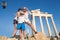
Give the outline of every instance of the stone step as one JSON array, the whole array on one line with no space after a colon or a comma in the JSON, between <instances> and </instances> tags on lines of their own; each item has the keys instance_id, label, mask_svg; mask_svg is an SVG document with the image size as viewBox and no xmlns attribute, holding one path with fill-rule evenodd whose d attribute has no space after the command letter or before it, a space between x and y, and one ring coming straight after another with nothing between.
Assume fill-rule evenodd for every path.
<instances>
[{"instance_id":1,"label":"stone step","mask_svg":"<svg viewBox=\"0 0 60 40\"><path fill-rule=\"evenodd\" d=\"M28 40L49 40L51 39L47 38L45 34L41 32L38 33L33 35L35 36L33 37L30 36L29 38L28 36Z\"/></svg>"},{"instance_id":2,"label":"stone step","mask_svg":"<svg viewBox=\"0 0 60 40\"><path fill-rule=\"evenodd\" d=\"M7 40L7 37L5 36L0 36L0 40Z\"/></svg>"}]
</instances>

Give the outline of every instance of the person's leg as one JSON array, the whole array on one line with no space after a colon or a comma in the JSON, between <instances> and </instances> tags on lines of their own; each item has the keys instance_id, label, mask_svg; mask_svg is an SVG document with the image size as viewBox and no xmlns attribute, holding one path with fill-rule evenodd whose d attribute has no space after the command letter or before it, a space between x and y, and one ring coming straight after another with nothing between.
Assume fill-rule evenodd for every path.
<instances>
[{"instance_id":1,"label":"person's leg","mask_svg":"<svg viewBox=\"0 0 60 40\"><path fill-rule=\"evenodd\" d=\"M32 29L36 34L37 32L32 24L33 23L27 22L26 22Z\"/></svg>"},{"instance_id":2,"label":"person's leg","mask_svg":"<svg viewBox=\"0 0 60 40\"><path fill-rule=\"evenodd\" d=\"M23 31L24 38L26 38L26 31Z\"/></svg>"},{"instance_id":3,"label":"person's leg","mask_svg":"<svg viewBox=\"0 0 60 40\"><path fill-rule=\"evenodd\" d=\"M22 26L23 34L24 38L26 38L26 34L25 27L25 23L23 23Z\"/></svg>"},{"instance_id":4,"label":"person's leg","mask_svg":"<svg viewBox=\"0 0 60 40\"><path fill-rule=\"evenodd\" d=\"M20 40L23 40L23 34L22 27L22 23L18 23L17 28L17 30L20 30Z\"/></svg>"},{"instance_id":5,"label":"person's leg","mask_svg":"<svg viewBox=\"0 0 60 40\"><path fill-rule=\"evenodd\" d=\"M32 24L28 18L26 20L25 18L25 23L29 25L36 34L37 32Z\"/></svg>"},{"instance_id":6,"label":"person's leg","mask_svg":"<svg viewBox=\"0 0 60 40\"><path fill-rule=\"evenodd\" d=\"M18 21L14 19L14 24L13 22L14 26L14 30L12 36L15 36L17 31L16 26L17 28Z\"/></svg>"},{"instance_id":7,"label":"person's leg","mask_svg":"<svg viewBox=\"0 0 60 40\"><path fill-rule=\"evenodd\" d=\"M24 40L23 36L23 32L21 28L20 33L20 40Z\"/></svg>"},{"instance_id":8,"label":"person's leg","mask_svg":"<svg viewBox=\"0 0 60 40\"><path fill-rule=\"evenodd\" d=\"M14 31L12 35L13 36L15 36L17 32L17 28L16 30L17 24L14 24Z\"/></svg>"}]
</instances>

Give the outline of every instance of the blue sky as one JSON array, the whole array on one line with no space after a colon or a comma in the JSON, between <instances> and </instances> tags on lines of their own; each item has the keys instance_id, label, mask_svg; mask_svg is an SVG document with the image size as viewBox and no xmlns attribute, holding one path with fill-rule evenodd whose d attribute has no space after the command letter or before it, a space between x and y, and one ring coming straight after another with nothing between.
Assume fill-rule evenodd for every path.
<instances>
[{"instance_id":1,"label":"blue sky","mask_svg":"<svg viewBox=\"0 0 60 40\"><path fill-rule=\"evenodd\" d=\"M23 8L25 6L31 10L35 9L39 9L43 12L48 12L49 14L53 14L54 19L58 32L60 32L60 0L0 0L0 36L5 36L9 37L11 35L13 31L13 20L18 8ZM6 9L2 9L1 3L2 1L6 1L7 3L7 8ZM40 18L36 17L37 28L38 32L41 31L40 26L39 28L40 23L39 25L39 19ZM44 18L42 18L43 20L44 28L46 33L48 34L46 26L46 20L45 22ZM51 22L50 23L49 21L51 28L51 29L53 33L54 35L54 33ZM31 30L31 29L27 24L26 29L30 28L28 29ZM48 20L50 21L50 19ZM30 32L31 34L31 31Z\"/></svg>"}]
</instances>

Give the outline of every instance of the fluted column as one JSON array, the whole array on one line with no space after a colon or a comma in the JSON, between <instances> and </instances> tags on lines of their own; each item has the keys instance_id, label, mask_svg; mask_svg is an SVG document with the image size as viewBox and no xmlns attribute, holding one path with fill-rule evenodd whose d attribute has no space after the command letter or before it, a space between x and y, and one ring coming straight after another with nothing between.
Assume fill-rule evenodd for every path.
<instances>
[{"instance_id":1,"label":"fluted column","mask_svg":"<svg viewBox=\"0 0 60 40\"><path fill-rule=\"evenodd\" d=\"M44 32L44 30L42 20L41 16L39 17L40 19L41 31Z\"/></svg>"},{"instance_id":2,"label":"fluted column","mask_svg":"<svg viewBox=\"0 0 60 40\"><path fill-rule=\"evenodd\" d=\"M49 36L53 36L52 35L50 27L47 16L46 19L46 21L48 30Z\"/></svg>"},{"instance_id":3,"label":"fluted column","mask_svg":"<svg viewBox=\"0 0 60 40\"><path fill-rule=\"evenodd\" d=\"M54 22L53 17L51 17L51 19L53 26L55 33L56 36L59 36L57 31L56 26Z\"/></svg>"}]
</instances>

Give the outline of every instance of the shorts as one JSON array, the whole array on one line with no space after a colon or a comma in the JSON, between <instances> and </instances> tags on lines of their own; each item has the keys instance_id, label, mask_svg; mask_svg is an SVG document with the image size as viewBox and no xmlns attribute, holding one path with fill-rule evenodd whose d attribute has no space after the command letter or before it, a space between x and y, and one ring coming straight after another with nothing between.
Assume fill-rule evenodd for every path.
<instances>
[{"instance_id":1,"label":"shorts","mask_svg":"<svg viewBox=\"0 0 60 40\"><path fill-rule=\"evenodd\" d=\"M18 23L17 27L17 31L18 30L22 29L24 32L25 28L25 23L24 22L22 23Z\"/></svg>"},{"instance_id":2,"label":"shorts","mask_svg":"<svg viewBox=\"0 0 60 40\"><path fill-rule=\"evenodd\" d=\"M14 20L13 24L18 24L18 21L14 19L13 22Z\"/></svg>"},{"instance_id":3,"label":"shorts","mask_svg":"<svg viewBox=\"0 0 60 40\"><path fill-rule=\"evenodd\" d=\"M25 22L31 23L29 19L25 19Z\"/></svg>"}]
</instances>

